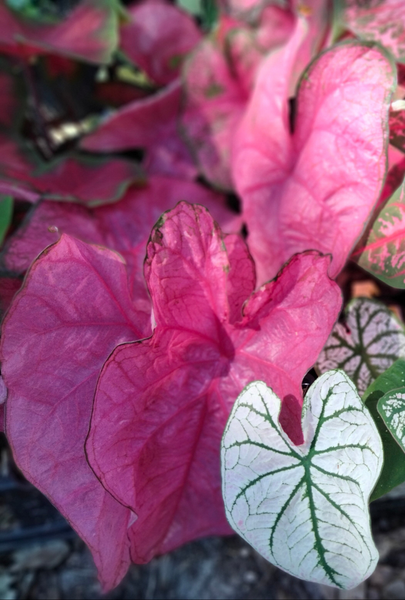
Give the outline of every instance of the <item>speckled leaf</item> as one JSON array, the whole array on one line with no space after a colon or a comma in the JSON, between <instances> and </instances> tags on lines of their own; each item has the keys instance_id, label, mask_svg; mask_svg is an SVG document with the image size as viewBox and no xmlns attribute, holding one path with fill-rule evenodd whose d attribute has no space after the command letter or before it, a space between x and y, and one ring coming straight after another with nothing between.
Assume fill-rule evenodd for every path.
<instances>
[{"instance_id":1,"label":"speckled leaf","mask_svg":"<svg viewBox=\"0 0 405 600\"><path fill-rule=\"evenodd\" d=\"M405 332L403 326L385 305L377 301L364 298L357 298L348 304L345 311L345 325L340 323L336 324L328 341L318 358L317 367L322 373L335 368L342 369L349 375L356 385L360 394L364 393L368 386L400 357L405 357Z\"/></svg>"},{"instance_id":2,"label":"speckled leaf","mask_svg":"<svg viewBox=\"0 0 405 600\"><path fill-rule=\"evenodd\" d=\"M405 3L401 0L337 0L342 10L341 17L343 24L361 39L368 41L374 41L378 42L387 48L395 57L399 62L405 62Z\"/></svg>"},{"instance_id":3,"label":"speckled leaf","mask_svg":"<svg viewBox=\"0 0 405 600\"><path fill-rule=\"evenodd\" d=\"M367 241L353 253L352 257L363 268L392 287L405 289L405 188L403 183L393 194L376 218L368 235Z\"/></svg>"},{"instance_id":4,"label":"speckled leaf","mask_svg":"<svg viewBox=\"0 0 405 600\"><path fill-rule=\"evenodd\" d=\"M368 500L382 467L383 453L380 437L371 416L361 401L352 382L342 371L330 371L318 379L307 392L302 410L303 446L294 446L281 428L279 421L281 402L277 395L261 381L252 382L237 399L226 427L222 443L222 464L223 494L228 518L233 528L269 561L296 577L344 589L352 589L372 573L378 561L378 553L371 536Z\"/></svg>"},{"instance_id":5,"label":"speckled leaf","mask_svg":"<svg viewBox=\"0 0 405 600\"><path fill-rule=\"evenodd\" d=\"M370 499L372 501L379 498L401 483L405 482L405 455L387 428L377 409L379 400L387 393L404 386L405 382L405 360L399 358L393 365L382 374L368 387L363 396L362 399L373 418L379 432L383 444L385 460L381 473Z\"/></svg>"},{"instance_id":6,"label":"speckled leaf","mask_svg":"<svg viewBox=\"0 0 405 600\"><path fill-rule=\"evenodd\" d=\"M377 406L378 411L392 435L405 453L405 387L402 388L389 392L380 399Z\"/></svg>"}]
</instances>

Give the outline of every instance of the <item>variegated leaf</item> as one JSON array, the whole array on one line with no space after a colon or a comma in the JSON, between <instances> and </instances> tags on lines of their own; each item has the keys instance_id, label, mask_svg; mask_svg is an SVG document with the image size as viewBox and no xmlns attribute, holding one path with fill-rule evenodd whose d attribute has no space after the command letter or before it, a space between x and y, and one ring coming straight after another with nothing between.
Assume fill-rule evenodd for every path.
<instances>
[{"instance_id":1,"label":"variegated leaf","mask_svg":"<svg viewBox=\"0 0 405 600\"><path fill-rule=\"evenodd\" d=\"M312 385L305 398L302 416L304 445L294 446L282 429L278 421L282 401L260 380L250 384L237 399L225 430L222 445L222 464L223 492L227 516L231 526L271 563L300 578L350 590L371 574L377 564L378 554L371 537L368 500L382 467L382 444L373 420L359 397L353 384L342 371L331 371L323 375Z\"/></svg>"},{"instance_id":2,"label":"variegated leaf","mask_svg":"<svg viewBox=\"0 0 405 600\"><path fill-rule=\"evenodd\" d=\"M316 366L321 373L337 368L342 369L352 379L361 395L374 380L394 363L398 358L405 357L405 331L403 326L385 305L377 301L366 298L356 298L347 305L345 313L345 325L340 323L336 324L327 343L319 356Z\"/></svg>"},{"instance_id":3,"label":"variegated leaf","mask_svg":"<svg viewBox=\"0 0 405 600\"><path fill-rule=\"evenodd\" d=\"M405 387L388 392L378 402L377 409L388 429L401 448L405 453Z\"/></svg>"},{"instance_id":4,"label":"variegated leaf","mask_svg":"<svg viewBox=\"0 0 405 600\"><path fill-rule=\"evenodd\" d=\"M404 183L394 193L379 213L369 233L366 243L356 250L352 256L361 267L392 287L405 289L405 206Z\"/></svg>"},{"instance_id":5,"label":"variegated leaf","mask_svg":"<svg viewBox=\"0 0 405 600\"><path fill-rule=\"evenodd\" d=\"M380 399L384 396L404 386L405 384L405 361L399 358L395 363L375 380L367 389L362 397L362 401L368 409L375 423L380 435L382 441L385 459L381 473L370 499L372 501L381 497L391 490L405 481L405 454L392 435L386 425L378 410L378 404Z\"/></svg>"}]
</instances>

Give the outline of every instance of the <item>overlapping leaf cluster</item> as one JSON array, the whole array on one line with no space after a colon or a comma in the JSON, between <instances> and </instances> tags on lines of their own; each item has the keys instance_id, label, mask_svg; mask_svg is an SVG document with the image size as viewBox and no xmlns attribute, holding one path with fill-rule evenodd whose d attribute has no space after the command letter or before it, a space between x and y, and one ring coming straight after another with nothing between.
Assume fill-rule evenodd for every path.
<instances>
[{"instance_id":1,"label":"overlapping leaf cluster","mask_svg":"<svg viewBox=\"0 0 405 600\"><path fill-rule=\"evenodd\" d=\"M358 1L309 0L305 3L241 0L202 3L196 14L166 0L147 0L121 5L118 0L6 1L0 4L0 220L1 250L0 309L4 316L1 345L2 372L0 406L5 405L5 430L16 461L25 476L50 498L90 547L105 590L120 582L131 560L140 563L200 536L231 533L228 521L259 548L272 527L269 559L288 571L293 569L273 543L291 506L278 507L250 475L254 472L278 482L277 460L270 475L253 441L261 427L274 441L261 440L262 451L282 454L300 481L290 499L299 496L309 515L314 548L294 573L298 576L348 588L370 573L377 558L370 538L367 503L382 467L376 490L383 492L405 479L404 465L392 477L382 465L380 435L345 374L323 375L304 401L301 383L314 364L319 373L341 367L367 398L374 397L369 384L385 390L378 410L395 432L382 440L391 453L403 442L400 386L379 385L386 369L400 369L405 352L405 329L384 306L363 299L348 306L346 324L336 323L341 307L341 291L335 280L350 257L385 282L404 288L402 182L405 172L402 104L404 8L390 0L367 12ZM341 402L340 425L347 411L360 414L351 423L352 433L330 450L334 462L350 447L365 451L358 469L343 460L345 471L324 504L314 497L330 483L329 463L313 459L327 427L325 413ZM346 494L355 495L358 514L333 509L343 531L357 514L361 522L352 548L361 566L352 572L334 547L327 550L317 520ZM245 412L243 389L257 379L267 400ZM274 527L262 522L261 505L275 514ZM225 505L222 499L220 448L225 427L223 468ZM234 444L248 447L232 464ZM367 461L374 461L374 480L366 477ZM370 400L370 409L381 434L381 420ZM372 428L369 447L362 440ZM326 477L314 483L322 468Z\"/></svg>"}]
</instances>

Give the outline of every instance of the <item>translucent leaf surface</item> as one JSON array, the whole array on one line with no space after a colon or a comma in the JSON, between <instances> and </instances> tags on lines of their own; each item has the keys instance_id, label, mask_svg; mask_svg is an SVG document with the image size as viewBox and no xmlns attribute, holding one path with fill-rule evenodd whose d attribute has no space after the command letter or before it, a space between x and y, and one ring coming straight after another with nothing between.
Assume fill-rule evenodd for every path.
<instances>
[{"instance_id":1,"label":"translucent leaf surface","mask_svg":"<svg viewBox=\"0 0 405 600\"><path fill-rule=\"evenodd\" d=\"M338 313L341 299L338 286L326 276L330 258L311 252L293 257L276 279L253 293L254 277L251 259L242 239L223 235L206 210L199 206L180 203L175 209L164 214L155 227L148 243L145 271L156 324L151 338L138 343L119 345L106 363L98 382L91 427L86 447L90 463L104 485L123 504L131 507L139 517L130 530L133 561L143 562L197 537L229 532L221 496L219 453L221 436L234 400L252 378L260 378L273 387L283 400L282 422L289 436L299 443L302 438L300 419L302 398L301 382L326 340Z\"/></svg>"},{"instance_id":2,"label":"translucent leaf surface","mask_svg":"<svg viewBox=\"0 0 405 600\"><path fill-rule=\"evenodd\" d=\"M104 588L109 589L118 583L126 572L129 562L129 543L126 535L131 513L106 492L88 465L84 451L84 443L88 430L96 381L103 363L117 343L150 336L150 313L139 311L128 289L127 271L121 257L114 252L98 246L91 246L64 234L59 242L44 252L33 264L3 323L1 343L2 375L8 390L6 410L6 433L16 461L24 476L46 495L68 520L92 551Z\"/></svg>"},{"instance_id":3,"label":"translucent leaf surface","mask_svg":"<svg viewBox=\"0 0 405 600\"><path fill-rule=\"evenodd\" d=\"M312 248L332 253L331 277L337 275L364 229L371 212L379 197L386 171L387 117L391 91L395 82L395 70L389 59L376 48L352 42L337 45L318 57L302 77L298 92L294 133L290 132L289 109L289 76L293 71L304 32L300 23L289 42L282 50L273 52L267 57L258 74L256 87L235 138L233 158L233 178L242 200L249 234L249 245L257 266L259 284L274 275L283 263L294 253Z\"/></svg>"},{"instance_id":4,"label":"translucent leaf surface","mask_svg":"<svg viewBox=\"0 0 405 600\"><path fill-rule=\"evenodd\" d=\"M311 386L304 400L302 419L304 445L294 446L283 431L279 423L281 402L275 393L262 382L258 381L250 384L237 399L226 427L222 443L222 463L223 493L228 518L233 528L269 561L296 577L345 589L352 589L372 573L378 561L378 553L371 537L368 500L382 467L383 458L381 441L373 420L361 401L352 383L342 371L331 371L323 375Z\"/></svg>"},{"instance_id":5,"label":"translucent leaf surface","mask_svg":"<svg viewBox=\"0 0 405 600\"><path fill-rule=\"evenodd\" d=\"M368 386L400 357L405 357L405 332L403 326L389 309L383 303L365 298L358 298L349 303L345 311L345 325L340 323L336 324L328 341L318 358L317 366L322 373L331 369L338 368L344 370L354 382L360 394L364 393Z\"/></svg>"}]
</instances>

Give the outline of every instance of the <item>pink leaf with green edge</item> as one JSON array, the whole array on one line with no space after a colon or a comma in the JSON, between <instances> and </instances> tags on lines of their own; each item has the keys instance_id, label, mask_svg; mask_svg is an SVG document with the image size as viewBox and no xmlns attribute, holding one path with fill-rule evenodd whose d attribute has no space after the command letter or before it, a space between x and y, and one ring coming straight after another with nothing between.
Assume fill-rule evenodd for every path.
<instances>
[{"instance_id":1,"label":"pink leaf with green edge","mask_svg":"<svg viewBox=\"0 0 405 600\"><path fill-rule=\"evenodd\" d=\"M45 170L37 169L31 176L32 185L36 187L44 198L74 202L90 206L97 206L118 201L124 194L126 190L131 184L143 182L145 178L137 163L118 158L97 158L85 159L73 156L57 162Z\"/></svg>"},{"instance_id":2,"label":"pink leaf with green edge","mask_svg":"<svg viewBox=\"0 0 405 600\"><path fill-rule=\"evenodd\" d=\"M0 4L0 51L22 58L28 59L39 54L54 53L97 64L109 63L118 43L118 21L117 6L115 0L84 0L76 7L60 22L50 25L23 18L8 8L4 2Z\"/></svg>"},{"instance_id":3,"label":"pink leaf with green edge","mask_svg":"<svg viewBox=\"0 0 405 600\"><path fill-rule=\"evenodd\" d=\"M58 243L45 251L32 266L3 323L1 352L3 377L8 390L6 413L6 433L16 461L26 478L45 494L69 521L91 550L104 588L109 589L118 583L126 572L129 563L127 529L130 521L130 511L116 502L102 486L88 465L84 451L84 444L89 425L94 392L99 371L109 354L118 343L150 336L150 315L137 311L128 289L127 272L121 258L111 250L86 244L64 235Z\"/></svg>"},{"instance_id":4,"label":"pink leaf with green edge","mask_svg":"<svg viewBox=\"0 0 405 600\"><path fill-rule=\"evenodd\" d=\"M156 0L136 4L127 10L131 17L131 22L123 25L120 30L120 45L126 56L139 66L155 82L162 85L168 84L179 75L184 59L202 38L201 34L193 19L186 13L175 6Z\"/></svg>"},{"instance_id":5,"label":"pink leaf with green edge","mask_svg":"<svg viewBox=\"0 0 405 600\"><path fill-rule=\"evenodd\" d=\"M361 267L392 287L405 289L405 207L404 184L392 194L392 196L382 208L371 227L365 242L353 253L352 257Z\"/></svg>"},{"instance_id":6,"label":"pink leaf with green edge","mask_svg":"<svg viewBox=\"0 0 405 600\"><path fill-rule=\"evenodd\" d=\"M6 244L0 261L9 272L23 273L39 253L48 245L57 241L63 232L87 242L106 246L121 253L131 266L131 277L138 297L143 289L146 298L142 267L147 242L152 228L162 213L174 207L179 201L186 200L206 206L225 231L238 231L241 226L241 217L227 209L225 197L196 183L162 176L153 176L144 187L131 187L119 203L90 209L79 205L68 205L64 203L45 201L33 208L22 225Z\"/></svg>"},{"instance_id":7,"label":"pink leaf with green edge","mask_svg":"<svg viewBox=\"0 0 405 600\"><path fill-rule=\"evenodd\" d=\"M22 199L35 202L41 197L79 203L92 206L114 202L120 199L128 187L133 183L144 181L144 176L137 163L119 158L85 158L72 156L50 163L41 163L31 152L25 151L23 143L18 144L12 139L0 134L0 147L1 151L0 168L0 193L10 194Z\"/></svg>"},{"instance_id":8,"label":"pink leaf with green edge","mask_svg":"<svg viewBox=\"0 0 405 600\"><path fill-rule=\"evenodd\" d=\"M182 92L180 81L175 81L162 91L146 99L133 102L112 114L102 121L94 132L83 138L81 145L85 150L100 152L117 151L138 148L145 149L147 154L145 164L145 168L149 174L171 175L175 177L181 177L194 178L197 173L196 168L188 150L183 141L179 136L177 129Z\"/></svg>"},{"instance_id":9,"label":"pink leaf with green edge","mask_svg":"<svg viewBox=\"0 0 405 600\"><path fill-rule=\"evenodd\" d=\"M284 400L282 423L295 443L302 441L300 418L302 378L318 356L339 313L341 302L340 288L326 275L330 259L313 251L294 257L275 280L250 295L238 320L236 313L242 305L242 293L234 293L240 287L249 295L254 285L250 255L234 238L224 237L205 209L181 203L173 210L164 214L153 231L148 245L145 274L151 296L156 327L150 339L118 346L104 366L98 383L90 431L86 447L90 464L108 490L121 502L135 511L139 518L130 529L132 560L143 563L196 537L228 533L221 496L219 453L221 436L234 401L248 382L261 376Z\"/></svg>"},{"instance_id":10,"label":"pink leaf with green edge","mask_svg":"<svg viewBox=\"0 0 405 600\"><path fill-rule=\"evenodd\" d=\"M361 0L339 0L338 5L340 5L342 23L358 37L363 40L368 41L378 42L387 48L399 62L405 62L405 4L400 0L374 0L371 2L364 2Z\"/></svg>"},{"instance_id":11,"label":"pink leaf with green edge","mask_svg":"<svg viewBox=\"0 0 405 600\"><path fill-rule=\"evenodd\" d=\"M237 190L242 198L244 214L249 233L249 246L256 263L259 283L275 275L283 263L295 253L313 248L333 255L330 273L334 278L343 267L348 256L361 234L379 196L386 172L386 154L388 138L388 110L392 88L395 84L395 70L387 57L375 47L352 42L339 44L320 56L303 76L298 93L298 103L294 134L289 129L288 96L288 75L293 68L303 33L303 27L300 22L288 45L268 56L259 73L256 87L235 139L232 168Z\"/></svg>"}]
</instances>

